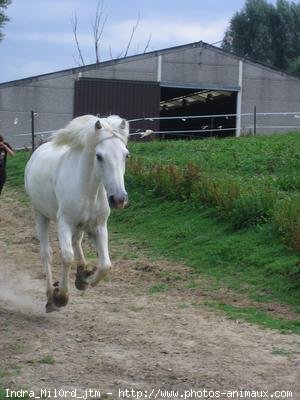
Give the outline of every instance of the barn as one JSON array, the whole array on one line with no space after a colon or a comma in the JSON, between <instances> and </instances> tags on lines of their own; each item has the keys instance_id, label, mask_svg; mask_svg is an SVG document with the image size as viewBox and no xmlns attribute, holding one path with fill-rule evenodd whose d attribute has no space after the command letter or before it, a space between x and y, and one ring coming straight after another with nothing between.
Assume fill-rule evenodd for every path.
<instances>
[{"instance_id":1,"label":"barn","mask_svg":"<svg viewBox=\"0 0 300 400\"><path fill-rule=\"evenodd\" d=\"M258 133L266 134L276 131L300 130L300 79L296 77L226 52L219 48L202 42L197 42L170 48L41 75L0 84L0 130L14 147L19 148L30 145L30 133L34 123L34 131L47 133L63 126L75 116L88 113L104 115L117 114L134 121L130 124L133 131L148 128L155 130L165 137L181 137L186 135L190 137L225 136L239 136L251 133L257 128ZM33 110L34 119L30 118Z\"/></svg>"}]
</instances>

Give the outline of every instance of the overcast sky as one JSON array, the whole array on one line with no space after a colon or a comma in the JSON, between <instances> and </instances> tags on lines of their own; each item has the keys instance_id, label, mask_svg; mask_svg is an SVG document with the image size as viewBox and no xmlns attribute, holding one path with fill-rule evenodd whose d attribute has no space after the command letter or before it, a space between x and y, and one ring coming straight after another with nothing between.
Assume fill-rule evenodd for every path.
<instances>
[{"instance_id":1,"label":"overcast sky","mask_svg":"<svg viewBox=\"0 0 300 400\"><path fill-rule=\"evenodd\" d=\"M86 64L95 62L93 47L92 24L97 6L98 0L13 0L7 11L10 21L4 28L5 38L0 44L0 82L8 81L73 67L78 65L76 61L77 53L71 23L72 16L76 11L78 22L78 35L81 48ZM143 52L150 35L151 39L148 51L155 50L202 40L208 43L213 43L221 40L232 15L243 7L245 0L104 0L106 19L100 49L100 57L104 60L117 57L126 49L133 27L140 15L140 20L131 46L128 55Z\"/></svg>"}]
</instances>

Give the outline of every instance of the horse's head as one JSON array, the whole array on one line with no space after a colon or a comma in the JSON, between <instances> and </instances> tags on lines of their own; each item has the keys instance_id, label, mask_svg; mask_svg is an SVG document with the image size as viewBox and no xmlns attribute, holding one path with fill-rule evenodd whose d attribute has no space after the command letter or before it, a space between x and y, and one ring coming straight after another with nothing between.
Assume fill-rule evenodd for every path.
<instances>
[{"instance_id":1,"label":"horse's head","mask_svg":"<svg viewBox=\"0 0 300 400\"><path fill-rule=\"evenodd\" d=\"M128 122L117 117L108 117L108 118L95 121L95 129L99 134L99 140L95 147L95 157L94 162L96 175L101 179L106 191L109 204L111 208L121 208L125 207L128 201L127 193L125 189L124 178L126 163L126 159L129 155L129 151L126 148L129 129Z\"/></svg>"}]
</instances>

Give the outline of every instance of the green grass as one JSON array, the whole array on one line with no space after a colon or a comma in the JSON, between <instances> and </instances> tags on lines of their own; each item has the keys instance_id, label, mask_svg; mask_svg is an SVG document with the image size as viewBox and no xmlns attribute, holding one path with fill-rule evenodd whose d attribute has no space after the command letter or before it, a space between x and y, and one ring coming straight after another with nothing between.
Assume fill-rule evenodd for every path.
<instances>
[{"instance_id":1,"label":"green grass","mask_svg":"<svg viewBox=\"0 0 300 400\"><path fill-rule=\"evenodd\" d=\"M42 364L46 364L53 365L55 362L54 358L52 358L54 357L50 355L46 355L44 356L39 360L37 361Z\"/></svg>"},{"instance_id":2,"label":"green grass","mask_svg":"<svg viewBox=\"0 0 300 400\"><path fill-rule=\"evenodd\" d=\"M232 175L249 179L266 175L272 175L276 179L284 178L281 185L288 188L289 190L300 189L300 177L297 172L300 168L300 133L291 133L289 134L276 134L268 136L244 137L238 139L234 138L184 141L154 141L150 143L136 142L130 144L131 152L134 157L141 157L147 165L151 165L159 163L183 166L189 162L199 166L203 171ZM289 176L288 181L285 179Z\"/></svg>"},{"instance_id":3,"label":"green grass","mask_svg":"<svg viewBox=\"0 0 300 400\"><path fill-rule=\"evenodd\" d=\"M273 348L272 353L272 354L282 356L288 356L294 353L289 350L282 348Z\"/></svg>"},{"instance_id":4,"label":"green grass","mask_svg":"<svg viewBox=\"0 0 300 400\"><path fill-rule=\"evenodd\" d=\"M278 330L283 333L296 333L300 334L300 321L292 320L288 320L281 318L275 317L263 311L253 307L239 307L227 304L215 302L208 302L206 305L215 310L219 310L226 313L229 318L235 320L242 320L260 325L261 327L274 329Z\"/></svg>"},{"instance_id":5,"label":"green grass","mask_svg":"<svg viewBox=\"0 0 300 400\"><path fill-rule=\"evenodd\" d=\"M29 205L29 199L24 190L24 171L25 165L29 158L31 154L29 151L17 151L14 157L9 157L7 163L7 180L4 187L3 192L4 194L5 190L6 185L7 186L15 190L15 189L19 191L19 195L18 199L24 203Z\"/></svg>"},{"instance_id":6,"label":"green grass","mask_svg":"<svg viewBox=\"0 0 300 400\"><path fill-rule=\"evenodd\" d=\"M28 151L20 151L16 152L14 157L10 157L8 158L7 167L7 184L12 187L22 189L24 188L24 167L30 156L30 152Z\"/></svg>"},{"instance_id":7,"label":"green grass","mask_svg":"<svg viewBox=\"0 0 300 400\"><path fill-rule=\"evenodd\" d=\"M149 289L149 293L152 294L160 293L166 291L168 289L168 285L167 285L163 283L159 283L152 285Z\"/></svg>"}]
</instances>

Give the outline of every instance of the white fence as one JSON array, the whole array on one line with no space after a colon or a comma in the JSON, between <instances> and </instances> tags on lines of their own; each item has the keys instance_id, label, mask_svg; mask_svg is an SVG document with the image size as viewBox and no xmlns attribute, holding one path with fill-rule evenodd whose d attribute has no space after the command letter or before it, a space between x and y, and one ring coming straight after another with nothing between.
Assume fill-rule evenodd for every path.
<instances>
[{"instance_id":1,"label":"white fence","mask_svg":"<svg viewBox=\"0 0 300 400\"><path fill-rule=\"evenodd\" d=\"M266 113L256 112L255 107L252 113L239 114L244 119L245 123L241 125L241 131L237 132L236 121L238 114L221 114L199 115L168 116L166 117L146 117L129 120L131 131L130 136L139 136L142 132L134 127L137 122L147 121L157 127L157 123L159 120L160 126L164 125L164 129L152 129L153 133L161 137L175 138L179 137L200 138L212 136L225 136L231 133L231 136L248 135L264 132L283 131L292 130L300 132L300 111L290 112L270 112ZM35 118L39 118L39 114L31 112L31 132L12 135L21 143L16 148L29 147L29 142L33 148L43 142L49 140L53 131L35 132L34 125ZM177 121L177 129L166 129L166 121ZM280 124L272 124L272 117L276 117L276 122L280 116ZM192 120L193 128L189 129ZM178 130L178 126L183 127Z\"/></svg>"},{"instance_id":2,"label":"white fence","mask_svg":"<svg viewBox=\"0 0 300 400\"><path fill-rule=\"evenodd\" d=\"M234 114L220 114L181 116L159 117L149 117L130 120L132 128L135 122L144 121L148 121L152 122L157 121L178 120L182 122L186 122L189 120L199 120L198 129L155 130L156 134L161 134L187 136L200 138L201 134L226 132L230 131L234 131L236 136L252 134L254 135L261 130L279 131L277 130L293 130L300 131L300 111L292 112L272 112L266 113L256 112L256 108L254 108L254 112L250 113ZM235 124L237 116L246 117L246 123L242 124L241 131L237 133L236 122ZM281 125L271 124L263 121L267 118L269 122L273 116L282 117ZM225 127L221 124L218 124L218 120L231 120L234 124ZM296 123L291 124L291 116ZM286 123L286 117L288 117L289 123Z\"/></svg>"}]
</instances>

